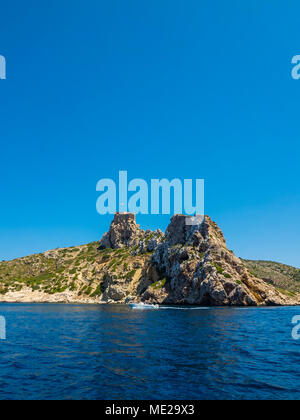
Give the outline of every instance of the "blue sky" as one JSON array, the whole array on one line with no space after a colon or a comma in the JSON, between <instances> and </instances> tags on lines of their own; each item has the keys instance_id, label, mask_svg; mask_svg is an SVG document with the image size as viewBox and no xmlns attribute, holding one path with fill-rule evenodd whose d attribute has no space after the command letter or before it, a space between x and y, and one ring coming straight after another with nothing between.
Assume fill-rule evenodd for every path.
<instances>
[{"instance_id":1,"label":"blue sky","mask_svg":"<svg viewBox=\"0 0 300 420\"><path fill-rule=\"evenodd\" d=\"M300 267L299 246L300 227L299 156L300 149L299 116L300 82L291 78L291 58L300 52L300 4L296 1L170 0L54 1L48 2L18 0L1 4L0 53L7 58L7 81L0 80L1 197L0 218L0 259L9 259L57 247L81 244L99 239L107 228L112 217L96 214L96 184L99 179L108 177L117 179L118 170L127 170L130 178L204 178L206 182L206 211L223 229L230 247L239 256L258 259L272 259ZM167 227L168 217L138 216L138 221L144 228Z\"/></svg>"}]
</instances>

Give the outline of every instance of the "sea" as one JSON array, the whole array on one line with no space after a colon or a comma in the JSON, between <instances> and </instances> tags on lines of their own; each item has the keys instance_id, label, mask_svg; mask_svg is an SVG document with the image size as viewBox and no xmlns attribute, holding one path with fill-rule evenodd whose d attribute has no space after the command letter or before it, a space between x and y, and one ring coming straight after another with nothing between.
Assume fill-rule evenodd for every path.
<instances>
[{"instance_id":1,"label":"sea","mask_svg":"<svg viewBox=\"0 0 300 420\"><path fill-rule=\"evenodd\" d=\"M300 307L251 308L187 307L167 307L133 309L126 305L11 304L0 304L0 314L6 325L6 339L0 339L0 400L188 400L293 399L300 400L300 341L293 320L300 315Z\"/></svg>"}]
</instances>

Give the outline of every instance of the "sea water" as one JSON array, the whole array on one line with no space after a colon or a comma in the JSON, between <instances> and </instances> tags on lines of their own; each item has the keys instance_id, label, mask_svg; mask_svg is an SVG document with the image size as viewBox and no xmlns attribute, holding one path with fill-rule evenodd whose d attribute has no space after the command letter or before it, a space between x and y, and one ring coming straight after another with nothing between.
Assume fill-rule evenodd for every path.
<instances>
[{"instance_id":1,"label":"sea water","mask_svg":"<svg viewBox=\"0 0 300 420\"><path fill-rule=\"evenodd\" d=\"M164 307L154 310L132 310L129 306L121 305L0 304L0 313L6 320L6 340L0 340L0 399L202 399L300 399L300 341L292 339L293 317L300 314L300 307L268 308L199 308Z\"/></svg>"}]
</instances>

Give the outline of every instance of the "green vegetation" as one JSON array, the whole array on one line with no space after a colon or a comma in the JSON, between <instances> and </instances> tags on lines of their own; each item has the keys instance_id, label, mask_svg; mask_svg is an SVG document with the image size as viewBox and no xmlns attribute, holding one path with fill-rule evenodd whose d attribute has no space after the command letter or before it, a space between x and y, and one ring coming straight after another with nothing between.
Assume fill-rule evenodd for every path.
<instances>
[{"instance_id":1,"label":"green vegetation","mask_svg":"<svg viewBox=\"0 0 300 420\"><path fill-rule=\"evenodd\" d=\"M130 272L125 275L126 280L127 279L131 279L130 278L134 277L134 276L136 272L136 270L131 270Z\"/></svg>"},{"instance_id":2,"label":"green vegetation","mask_svg":"<svg viewBox=\"0 0 300 420\"><path fill-rule=\"evenodd\" d=\"M219 274L223 274L224 270L223 268L215 263L212 263L212 264L217 270Z\"/></svg>"},{"instance_id":3,"label":"green vegetation","mask_svg":"<svg viewBox=\"0 0 300 420\"><path fill-rule=\"evenodd\" d=\"M152 284L151 283L151 287L155 290L163 288L166 284L167 281L166 278L163 278L163 279L156 282Z\"/></svg>"},{"instance_id":4,"label":"green vegetation","mask_svg":"<svg viewBox=\"0 0 300 420\"><path fill-rule=\"evenodd\" d=\"M69 291L75 291L76 290L76 286L74 282L73 281L70 285L69 289L71 290Z\"/></svg>"},{"instance_id":5,"label":"green vegetation","mask_svg":"<svg viewBox=\"0 0 300 420\"><path fill-rule=\"evenodd\" d=\"M278 288L277 289L278 291L283 294L290 297L295 297L296 295L296 294L290 291L284 289Z\"/></svg>"},{"instance_id":6,"label":"green vegetation","mask_svg":"<svg viewBox=\"0 0 300 420\"><path fill-rule=\"evenodd\" d=\"M78 294L80 296L87 290L88 286L86 285L82 287Z\"/></svg>"},{"instance_id":7,"label":"green vegetation","mask_svg":"<svg viewBox=\"0 0 300 420\"><path fill-rule=\"evenodd\" d=\"M85 294L88 295L90 295L91 294L93 289L92 288L91 286L89 287L85 290Z\"/></svg>"},{"instance_id":8,"label":"green vegetation","mask_svg":"<svg viewBox=\"0 0 300 420\"><path fill-rule=\"evenodd\" d=\"M10 291L20 291L24 287L30 288L34 291L39 290L49 294L62 293L66 290L76 291L76 287L74 280L79 278L77 272L82 272L83 267L88 269L93 275L97 274L94 265L101 254L97 249L99 244L95 242L87 245L65 249L59 249L10 261L4 261L0 262L0 293L4 294ZM74 281L69 285L71 275Z\"/></svg>"},{"instance_id":9,"label":"green vegetation","mask_svg":"<svg viewBox=\"0 0 300 420\"><path fill-rule=\"evenodd\" d=\"M119 249L115 251L114 250L114 255L121 255L125 253L127 253L127 249L125 248L121 248Z\"/></svg>"},{"instance_id":10,"label":"green vegetation","mask_svg":"<svg viewBox=\"0 0 300 420\"><path fill-rule=\"evenodd\" d=\"M287 293L288 292L295 294L296 293L300 293L300 269L295 268L290 266L270 261L263 261L243 260L244 263L248 270L253 276L257 277L274 286L278 289L283 290Z\"/></svg>"},{"instance_id":11,"label":"green vegetation","mask_svg":"<svg viewBox=\"0 0 300 420\"><path fill-rule=\"evenodd\" d=\"M91 294L91 297L97 297L102 295L101 285L98 285L94 292Z\"/></svg>"},{"instance_id":12,"label":"green vegetation","mask_svg":"<svg viewBox=\"0 0 300 420\"><path fill-rule=\"evenodd\" d=\"M108 268L112 268L114 265L118 263L118 260L115 258L113 258L108 266Z\"/></svg>"}]
</instances>

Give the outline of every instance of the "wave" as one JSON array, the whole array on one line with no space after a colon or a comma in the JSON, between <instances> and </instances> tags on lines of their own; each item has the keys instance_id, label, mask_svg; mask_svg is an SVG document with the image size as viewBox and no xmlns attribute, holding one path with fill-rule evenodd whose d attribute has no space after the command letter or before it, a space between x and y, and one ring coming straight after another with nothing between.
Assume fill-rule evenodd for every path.
<instances>
[{"instance_id":1,"label":"wave","mask_svg":"<svg viewBox=\"0 0 300 420\"><path fill-rule=\"evenodd\" d=\"M142 303L138 304L129 304L130 308L136 310L136 309L143 310L153 309L156 310L207 310L211 308L209 307L193 307L173 306L167 306L163 305L147 304Z\"/></svg>"}]
</instances>

